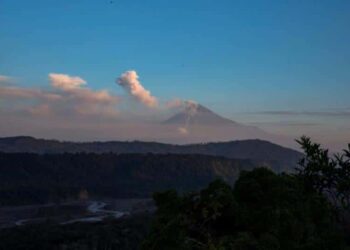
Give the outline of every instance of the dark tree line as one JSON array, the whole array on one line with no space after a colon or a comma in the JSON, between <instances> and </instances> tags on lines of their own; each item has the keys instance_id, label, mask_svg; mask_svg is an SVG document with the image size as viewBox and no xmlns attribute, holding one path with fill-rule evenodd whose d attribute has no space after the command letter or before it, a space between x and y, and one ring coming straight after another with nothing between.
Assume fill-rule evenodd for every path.
<instances>
[{"instance_id":1,"label":"dark tree line","mask_svg":"<svg viewBox=\"0 0 350 250\"><path fill-rule=\"evenodd\" d=\"M247 160L236 160L219 157L200 155L181 155L165 154L161 155L149 154L124 154L120 155L112 153L100 154L91 153L59 154L5 153L0 153L0 205L18 205L66 201L78 199L84 190L85 197L96 198L120 198L151 197L153 192L174 188L180 191L197 190L204 187L216 178L220 177L228 181L233 181L238 178L240 170L254 168L253 164Z\"/></svg>"}]
</instances>

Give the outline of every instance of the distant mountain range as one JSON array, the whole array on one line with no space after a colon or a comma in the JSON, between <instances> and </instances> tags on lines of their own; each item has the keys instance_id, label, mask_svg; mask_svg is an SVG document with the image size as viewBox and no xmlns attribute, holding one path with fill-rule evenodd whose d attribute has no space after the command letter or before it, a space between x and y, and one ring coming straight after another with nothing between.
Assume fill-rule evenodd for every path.
<instances>
[{"instance_id":1,"label":"distant mountain range","mask_svg":"<svg viewBox=\"0 0 350 250\"><path fill-rule=\"evenodd\" d=\"M44 154L70 153L78 153L82 152L91 153L108 153L110 152L120 154L130 153L177 154L196 154L216 156L220 156L233 159L248 159L257 164L271 167L276 171L290 171L296 166L298 161L302 156L300 152L271 143L267 141L259 140L247 140L224 142L180 145L176 145L153 142L143 142L139 141L127 142L118 141L96 142L63 142L56 140L47 140L24 136L18 137L10 137L0 138L0 152L17 153L24 152Z\"/></svg>"},{"instance_id":2,"label":"distant mountain range","mask_svg":"<svg viewBox=\"0 0 350 250\"><path fill-rule=\"evenodd\" d=\"M248 140L200 144L178 145L139 141L127 142L118 141L100 142L63 142L56 140L47 140L24 136L0 138L0 205L19 205L74 200L78 199L80 192L89 193L91 198L119 198L150 197L153 192L164 190L171 188L181 191L193 191L204 187L216 178L220 178L232 184L239 177L239 173L243 170L249 170L261 166L266 166L277 172L286 171L293 171L299 159L303 156L300 152L261 140Z\"/></svg>"}]
</instances>

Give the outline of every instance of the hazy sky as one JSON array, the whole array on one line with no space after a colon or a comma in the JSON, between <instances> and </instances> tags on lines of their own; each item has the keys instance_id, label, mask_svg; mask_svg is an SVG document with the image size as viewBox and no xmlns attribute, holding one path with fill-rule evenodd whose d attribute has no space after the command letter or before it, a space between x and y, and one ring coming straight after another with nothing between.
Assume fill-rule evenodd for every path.
<instances>
[{"instance_id":1,"label":"hazy sky","mask_svg":"<svg viewBox=\"0 0 350 250\"><path fill-rule=\"evenodd\" d=\"M46 89L51 85L47 75L55 73L81 77L88 85L92 92L106 90L112 98L127 93L114 82L126 70L136 70L146 90L163 102L176 98L195 100L229 118L262 127L270 131L294 136L306 132L320 136L324 134L332 135L335 141L350 141L350 14L350 1L324 0L287 1L179 0L150 0L144 1L106 0L0 0L0 75L12 77L16 85L27 88Z\"/></svg>"}]
</instances>

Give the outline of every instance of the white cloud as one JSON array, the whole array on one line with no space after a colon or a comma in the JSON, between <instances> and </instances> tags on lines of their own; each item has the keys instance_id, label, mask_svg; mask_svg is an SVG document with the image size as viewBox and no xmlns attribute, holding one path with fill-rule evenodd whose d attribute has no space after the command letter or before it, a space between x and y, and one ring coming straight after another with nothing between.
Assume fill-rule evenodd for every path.
<instances>
[{"instance_id":1,"label":"white cloud","mask_svg":"<svg viewBox=\"0 0 350 250\"><path fill-rule=\"evenodd\" d=\"M86 102L105 103L115 103L118 101L118 97L111 95L107 90L103 90L95 91L90 89L82 86L86 85L86 81L79 77L75 76L71 76L64 74L59 74L51 73L49 75L49 79L53 87L58 89L67 94L72 96L74 98L79 99Z\"/></svg>"},{"instance_id":2,"label":"white cloud","mask_svg":"<svg viewBox=\"0 0 350 250\"><path fill-rule=\"evenodd\" d=\"M118 97L110 93L106 90L93 90L87 87L86 81L79 77L75 76L71 76L64 74L55 74L53 73L48 76L53 89L49 90L44 89L28 88L13 86L0 86L0 97L7 100L5 104L10 111L15 109L24 111L32 115L50 115L63 116L72 115L85 116L90 115L105 117L115 117L118 113L116 105L119 101Z\"/></svg>"},{"instance_id":3,"label":"white cloud","mask_svg":"<svg viewBox=\"0 0 350 250\"><path fill-rule=\"evenodd\" d=\"M56 88L60 89L64 91L68 91L80 88L81 86L86 84L86 81L79 77L75 76L70 76L65 74L61 74L51 73L49 75L50 82L51 80L51 85Z\"/></svg>"}]
</instances>

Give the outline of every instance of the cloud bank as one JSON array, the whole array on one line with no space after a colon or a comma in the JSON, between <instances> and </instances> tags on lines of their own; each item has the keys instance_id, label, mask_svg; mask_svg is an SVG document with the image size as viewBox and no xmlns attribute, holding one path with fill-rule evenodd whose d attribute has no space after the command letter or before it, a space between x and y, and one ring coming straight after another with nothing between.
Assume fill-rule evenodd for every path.
<instances>
[{"instance_id":1,"label":"cloud bank","mask_svg":"<svg viewBox=\"0 0 350 250\"><path fill-rule=\"evenodd\" d=\"M73 99L79 100L88 103L97 103L104 104L102 103L110 104L118 102L119 98L110 94L107 90L103 90L95 91L88 88L83 87L86 83L86 81L79 77L62 74L56 74L52 73L48 75L52 86L57 89L61 91L65 94L70 96Z\"/></svg>"},{"instance_id":2,"label":"cloud bank","mask_svg":"<svg viewBox=\"0 0 350 250\"><path fill-rule=\"evenodd\" d=\"M51 85L51 89L26 88L17 86L0 86L0 98L6 100L7 110L12 110L12 112L16 112L20 111L37 116L60 116L64 117L71 116L83 116L89 115L115 117L118 113L116 105L119 101L119 97L113 95L106 90L93 90L87 87L86 81L79 77L62 74L51 73L49 76L49 80Z\"/></svg>"},{"instance_id":3,"label":"cloud bank","mask_svg":"<svg viewBox=\"0 0 350 250\"><path fill-rule=\"evenodd\" d=\"M86 81L79 77L75 76L70 76L65 74L61 74L51 73L49 75L50 82L51 80L51 85L56 88L65 91L70 91L81 88L81 86L86 84Z\"/></svg>"},{"instance_id":4,"label":"cloud bank","mask_svg":"<svg viewBox=\"0 0 350 250\"><path fill-rule=\"evenodd\" d=\"M265 111L257 112L254 114L265 115L269 115L288 116L298 116L302 115L309 116L329 116L350 117L350 109L346 110L342 109L343 110L325 111L295 111L285 110Z\"/></svg>"},{"instance_id":5,"label":"cloud bank","mask_svg":"<svg viewBox=\"0 0 350 250\"><path fill-rule=\"evenodd\" d=\"M53 101L58 100L62 98L62 96L58 94L46 92L42 90L38 89L32 89L19 87L11 86L2 86L4 87L0 87L0 96L1 98L12 99L17 99L20 101L24 99L43 100Z\"/></svg>"},{"instance_id":6,"label":"cloud bank","mask_svg":"<svg viewBox=\"0 0 350 250\"><path fill-rule=\"evenodd\" d=\"M11 83L13 80L13 78L9 76L4 75L0 75L0 84L4 84Z\"/></svg>"}]
</instances>

